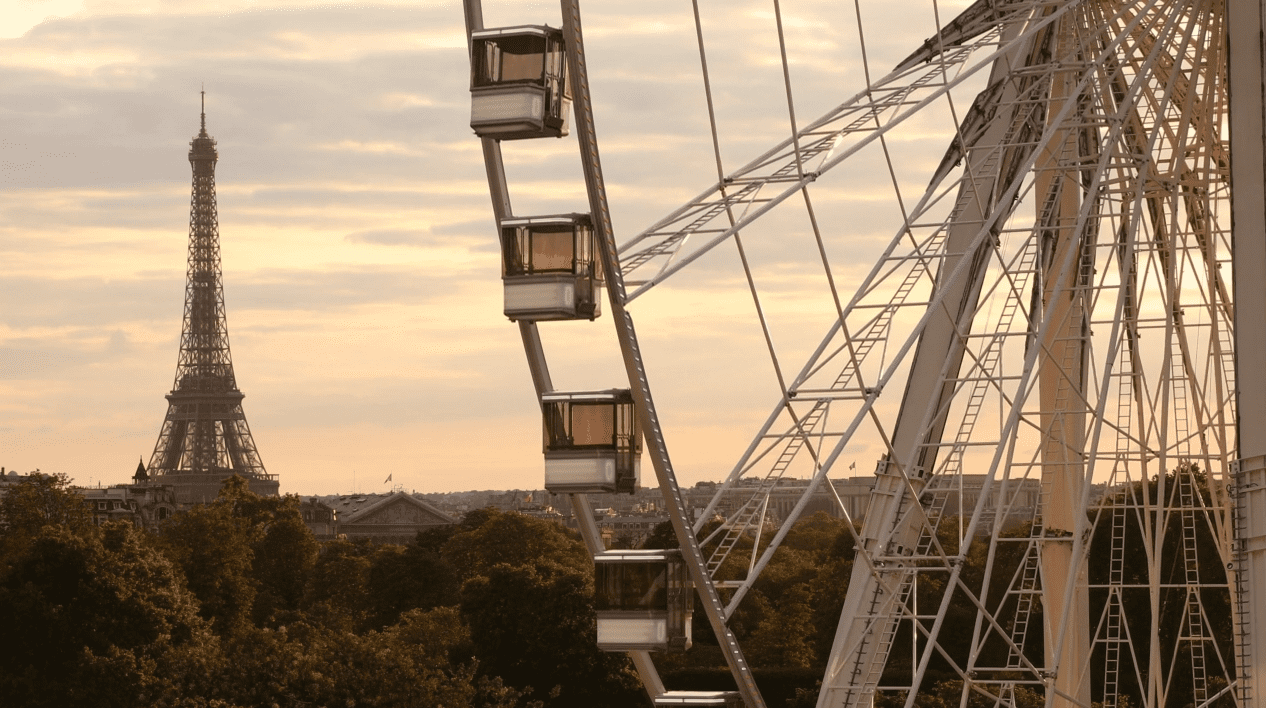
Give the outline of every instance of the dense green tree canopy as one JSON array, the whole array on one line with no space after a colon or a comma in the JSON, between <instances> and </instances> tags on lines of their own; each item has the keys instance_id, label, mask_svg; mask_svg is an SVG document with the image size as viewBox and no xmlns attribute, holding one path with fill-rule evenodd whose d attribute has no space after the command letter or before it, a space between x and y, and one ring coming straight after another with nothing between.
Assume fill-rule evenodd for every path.
<instances>
[{"instance_id":1,"label":"dense green tree canopy","mask_svg":"<svg viewBox=\"0 0 1266 708\"><path fill-rule=\"evenodd\" d=\"M50 475L32 474L9 486L0 498L0 561L18 552L47 525L63 527L79 533L92 525L91 516L83 496L70 488L70 480L64 475Z\"/></svg>"},{"instance_id":2,"label":"dense green tree canopy","mask_svg":"<svg viewBox=\"0 0 1266 708\"><path fill-rule=\"evenodd\" d=\"M162 550L181 570L191 590L200 602L200 614L210 621L218 634L226 636L243 630L250 622L256 587L251 574L254 559L253 530L245 519L235 516L230 507L221 504L198 505L187 512L176 515L165 523L159 536Z\"/></svg>"},{"instance_id":3,"label":"dense green tree canopy","mask_svg":"<svg viewBox=\"0 0 1266 708\"><path fill-rule=\"evenodd\" d=\"M275 623L293 615L300 607L318 552L318 543L302 521L298 496L264 497L250 492L245 480L235 475L225 482L222 492L212 504L198 506L167 521L158 535L164 551L179 565L201 604L201 611L221 635L229 635L250 625Z\"/></svg>"},{"instance_id":4,"label":"dense green tree canopy","mask_svg":"<svg viewBox=\"0 0 1266 708\"><path fill-rule=\"evenodd\" d=\"M591 574L540 558L535 563L519 565L499 564L464 583L460 609L470 628L477 658L483 671L503 678L511 686L533 689L529 697L544 699L547 707L576 708L598 705L613 707L641 705L646 700L625 656L597 650Z\"/></svg>"},{"instance_id":5,"label":"dense green tree canopy","mask_svg":"<svg viewBox=\"0 0 1266 708\"><path fill-rule=\"evenodd\" d=\"M443 546L442 556L458 573L463 582L471 577L486 576L493 567L500 564L515 566L532 566L544 559L563 565L583 574L592 575L592 561L578 535L553 522L515 513L502 512L492 509L483 509L469 514L459 529Z\"/></svg>"},{"instance_id":6,"label":"dense green tree canopy","mask_svg":"<svg viewBox=\"0 0 1266 708\"><path fill-rule=\"evenodd\" d=\"M205 649L215 644L197 610L197 603L170 562L145 543L141 534L122 521L76 534L66 527L46 526L0 576L0 693L10 705L39 706L130 706L155 704L174 691L182 667L189 668L206 662Z\"/></svg>"}]
</instances>

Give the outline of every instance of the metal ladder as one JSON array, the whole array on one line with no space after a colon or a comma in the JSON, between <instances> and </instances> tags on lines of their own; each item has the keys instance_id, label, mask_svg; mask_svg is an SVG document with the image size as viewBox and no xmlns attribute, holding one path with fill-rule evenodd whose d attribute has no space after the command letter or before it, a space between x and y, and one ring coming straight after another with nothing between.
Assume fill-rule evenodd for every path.
<instances>
[{"instance_id":1,"label":"metal ladder","mask_svg":"<svg viewBox=\"0 0 1266 708\"><path fill-rule=\"evenodd\" d=\"M1247 549L1245 540L1249 531L1246 515L1241 507L1240 495L1244 492L1238 492L1232 505L1233 521L1235 533L1234 550L1234 568L1233 579L1236 591L1234 610L1235 634L1235 648L1237 664L1241 671L1250 671L1252 666L1252 657L1253 637L1248 604L1245 599L1249 591L1247 586L1248 582L1245 570ZM1238 678L1235 694L1238 706L1250 706L1253 698L1251 687L1253 676L1241 674ZM1239 489L1242 482L1239 461L1232 463L1231 471L1235 489Z\"/></svg>"},{"instance_id":2,"label":"metal ladder","mask_svg":"<svg viewBox=\"0 0 1266 708\"><path fill-rule=\"evenodd\" d=\"M941 473L942 477L950 478L961 472L962 458L984 404L991 382L996 376L1002 354L1002 346L1019 306L1019 298L1008 297L994 332L983 353L976 368L973 385L964 410L961 423ZM1016 271L1016 290L1023 292L1032 273L1037 256L1037 242L1031 239L1024 247Z\"/></svg>"},{"instance_id":3,"label":"metal ladder","mask_svg":"<svg viewBox=\"0 0 1266 708\"><path fill-rule=\"evenodd\" d=\"M1180 469L1177 475L1178 490L1180 499L1180 512L1186 589L1185 623L1187 631L1186 638L1189 643L1193 684L1193 700L1197 706L1204 704L1208 696L1205 649L1208 638L1203 619L1200 593L1199 562L1196 541L1196 493L1192 470Z\"/></svg>"},{"instance_id":4,"label":"metal ladder","mask_svg":"<svg viewBox=\"0 0 1266 708\"><path fill-rule=\"evenodd\" d=\"M1017 596L1016 612L1010 638L1014 647L1009 648L1006 666L1009 669L1020 669L1023 665L1022 656L1035 600L1040 599L1040 553L1039 544L1044 531L1040 509L1044 501L1039 501L1039 509L1035 514L1029 542L1023 562L1019 587L1011 592Z\"/></svg>"},{"instance_id":5,"label":"metal ladder","mask_svg":"<svg viewBox=\"0 0 1266 708\"><path fill-rule=\"evenodd\" d=\"M1208 637L1204 625L1200 595L1199 563L1196 533L1196 493L1192 469L1183 461L1176 472L1176 478L1185 578L1185 603L1184 622L1191 661L1193 699L1198 706L1204 703L1208 694L1205 650ZM1169 373L1174 423L1174 448L1180 460L1186 459L1190 451L1190 426L1187 390L1187 366L1186 353L1182 346L1183 329L1181 308L1176 302L1172 306L1175 325L1172 330Z\"/></svg>"},{"instance_id":6,"label":"metal ladder","mask_svg":"<svg viewBox=\"0 0 1266 708\"><path fill-rule=\"evenodd\" d=\"M971 54L970 47L948 48L931 70L924 70L911 82L894 86L874 85L867 93L868 101L847 108L844 113L832 118L827 124L845 119L850 121L841 128L804 130L800 137L816 139L802 142L797 152L787 144L725 178L718 188L739 187L734 192L725 191L721 200L699 204L683 213L695 216L688 224L675 230L662 229L657 225L641 236L659 235L666 238L646 249L632 254L621 264L623 274L628 275L655 258L674 255L681 243L696 233L716 233L718 229L703 229L708 223L736 205L751 205L772 201L772 198L757 199L756 195L768 184L803 182L804 175L815 176L815 171L807 169L807 162L824 153L829 153L845 135L867 135L881 130L883 114L903 106L917 90L944 83L943 67L961 64ZM790 155L790 160L772 172L748 176L753 172Z\"/></svg>"},{"instance_id":7,"label":"metal ladder","mask_svg":"<svg viewBox=\"0 0 1266 708\"><path fill-rule=\"evenodd\" d=\"M1128 469L1125 481L1119 478L1123 458L1130 449L1129 432L1134 399L1135 375L1130 347L1124 346L1120 349L1118 366L1113 375L1117 377L1116 444L1117 465L1109 482L1109 488L1119 487L1113 497L1111 511L1111 525L1108 603L1103 642L1105 647L1105 668L1103 702L1105 708L1115 708L1119 702L1121 652L1124 641L1122 633L1124 616L1120 586L1124 583L1125 532L1128 508L1132 499ZM1131 331L1135 311L1127 305L1127 321L1122 331Z\"/></svg>"},{"instance_id":8,"label":"metal ladder","mask_svg":"<svg viewBox=\"0 0 1266 708\"><path fill-rule=\"evenodd\" d=\"M832 390L838 391L846 390L852 383L861 365L876 343L886 341L892 320L898 310L905 302L921 278L928 274L928 267L925 262L912 266L889 301L877 315L863 325L856 336L851 337L850 341L855 344L853 357L848 361L832 386ZM943 258L942 250L946 237L944 229L933 235L926 243L919 254L890 259L894 260L915 259L921 262Z\"/></svg>"},{"instance_id":9,"label":"metal ladder","mask_svg":"<svg viewBox=\"0 0 1266 708\"><path fill-rule=\"evenodd\" d=\"M827 408L826 401L817 401L800 423L799 430L788 433L791 437L770 470L756 490L743 506L722 525L724 533L720 541L708 559L707 572L713 578L739 539L751 528L762 521L769 495L807 441L808 436L823 418Z\"/></svg>"},{"instance_id":10,"label":"metal ladder","mask_svg":"<svg viewBox=\"0 0 1266 708\"><path fill-rule=\"evenodd\" d=\"M1180 458L1189 454L1190 446L1189 440L1190 426L1187 396L1187 366L1186 353L1181 345L1183 327L1180 309L1175 303L1174 308L1174 318L1176 322L1172 332L1173 344L1169 354L1170 362L1169 366L1171 395L1173 402L1173 414L1175 427L1173 440L1175 449Z\"/></svg>"},{"instance_id":11,"label":"metal ladder","mask_svg":"<svg viewBox=\"0 0 1266 708\"><path fill-rule=\"evenodd\" d=\"M1059 338L1064 344L1060 366L1061 375L1057 383L1048 446L1066 438L1066 417L1073 390L1071 371L1081 358L1082 350L1079 345L1082 340L1081 331L1072 331L1074 326L1084 323L1080 319L1065 323L1063 337ZM1070 317L1076 315L1084 307L1083 300L1088 274L1093 272L1093 262L1084 246L1079 246L1078 261L1078 275L1071 289L1073 293ZM1053 450L1059 453L1064 465L1070 464L1061 451Z\"/></svg>"},{"instance_id":12,"label":"metal ladder","mask_svg":"<svg viewBox=\"0 0 1266 708\"><path fill-rule=\"evenodd\" d=\"M1122 488L1114 497L1111 512L1111 539L1109 577L1109 591L1106 623L1103 642L1105 646L1105 668L1103 704L1106 708L1113 708L1118 702L1120 658L1122 641L1123 609L1121 603L1120 588L1124 580L1124 549L1126 510L1128 491Z\"/></svg>"},{"instance_id":13,"label":"metal ladder","mask_svg":"<svg viewBox=\"0 0 1266 708\"><path fill-rule=\"evenodd\" d=\"M868 616L872 618L871 630L863 637L856 651L860 657L865 655L865 648L872 633L879 632L874 639L877 649L872 655L869 662L856 661L853 666L850 692L843 705L850 706L873 705L873 696L886 665L896 635L904 615L902 610L908 606L909 596L915 591L917 572L908 568L898 571L888 570L880 572L889 575L902 572L895 594L887 610L881 612L886 594L882 583L876 585L876 591L872 596ZM917 628L911 626L912 641L917 641ZM917 622L917 618L911 618L912 623ZM852 700L854 695L861 700Z\"/></svg>"},{"instance_id":14,"label":"metal ladder","mask_svg":"<svg viewBox=\"0 0 1266 708\"><path fill-rule=\"evenodd\" d=\"M1218 320L1213 325L1217 332L1218 358L1226 392L1236 392L1236 375L1233 336L1229 323L1225 320ZM1237 397L1229 394L1225 399L1229 405L1229 417L1234 420L1237 414Z\"/></svg>"},{"instance_id":15,"label":"metal ladder","mask_svg":"<svg viewBox=\"0 0 1266 708\"><path fill-rule=\"evenodd\" d=\"M1005 666L1008 671L1024 670L1023 654L1033 608L1036 601L1040 601L1040 552L1039 545L1043 532L1041 509L1045 501L1043 492L1037 506L1019 577L1019 584L1008 589L1006 596L1016 596L1016 612L1009 635L1011 641ZM998 702L1003 705L1015 706L1015 681L1004 680L999 687ZM1008 599L1004 595L1003 604Z\"/></svg>"}]
</instances>

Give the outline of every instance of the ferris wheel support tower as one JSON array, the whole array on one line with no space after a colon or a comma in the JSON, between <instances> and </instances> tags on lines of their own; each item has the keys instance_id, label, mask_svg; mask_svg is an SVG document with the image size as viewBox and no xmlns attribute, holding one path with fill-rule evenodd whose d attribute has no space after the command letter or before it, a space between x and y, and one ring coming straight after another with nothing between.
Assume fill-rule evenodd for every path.
<instances>
[{"instance_id":1,"label":"ferris wheel support tower","mask_svg":"<svg viewBox=\"0 0 1266 708\"><path fill-rule=\"evenodd\" d=\"M1266 55L1262 32L1266 30L1266 6L1259 0L1228 0L1228 79L1231 104L1230 118L1233 243L1235 251L1234 263L1236 362L1237 372L1261 372L1266 363L1266 284L1261 275L1266 272L1266 95L1263 66ZM1266 377L1259 375L1237 376L1237 428L1238 466L1235 483L1237 494L1237 568L1240 704L1245 708L1266 707L1266 692L1261 690L1261 677L1266 668L1266 593L1253 593L1252 588L1266 587Z\"/></svg>"},{"instance_id":2,"label":"ferris wheel support tower","mask_svg":"<svg viewBox=\"0 0 1266 708\"><path fill-rule=\"evenodd\" d=\"M695 199L623 244L615 242L597 150L577 0L562 0L563 29L534 24L484 29L480 0L465 0L472 67L472 127L481 139L502 252L507 317L517 323L544 418L546 488L570 495L607 595L597 645L629 653L654 705L765 705L730 620L811 498L850 444L878 445L880 460L864 517L836 495L857 551L817 705L821 708L913 707L919 696L960 691L959 704L1016 708L1041 698L1047 708L1208 707L1234 694L1236 708L1266 708L1254 685L1266 664L1266 572L1266 286L1266 14L1262 0L976 0L888 74L816 121L797 122L778 0L773 3L792 135L737 171L723 168L700 13L694 17L719 180ZM631 301L728 239L735 243L782 396L697 522L683 506L628 307ZM683 550L658 572L668 588L688 574L740 690L705 696L664 689L649 652L690 645L688 592L649 609L622 598L646 598L632 572L652 561L606 553L584 494L637 488L636 439L643 440ZM743 240L789 237L784 224L761 231L753 221L802 192L808 227L838 316L821 340L778 330L814 352L793 380L781 361ZM888 164L903 222L850 301L837 292L827 241L809 194L826 170L877 146ZM499 141L566 136L573 115L590 212L535 216L512 213ZM606 289L629 384L601 392L555 391L535 320L592 320L600 312L592 293ZM884 137L919 112L953 126L954 139L920 198L904 195ZM813 480L784 519L769 518L770 496L782 481L806 472ZM700 535L726 492L751 497L728 511L714 532ZM985 551L982 579L963 576L973 543ZM787 273L804 264L780 252L757 264ZM970 633L950 605L959 594L975 608ZM988 81L964 114L960 98L987 74ZM920 602L920 584L957 590ZM1006 526L1031 519L1018 537Z\"/></svg>"}]
</instances>

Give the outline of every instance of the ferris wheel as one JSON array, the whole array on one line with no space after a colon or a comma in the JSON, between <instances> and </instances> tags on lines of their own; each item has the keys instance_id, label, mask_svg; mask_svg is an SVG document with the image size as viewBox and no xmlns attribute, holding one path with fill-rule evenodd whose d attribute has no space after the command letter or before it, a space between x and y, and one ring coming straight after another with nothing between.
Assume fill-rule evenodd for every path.
<instances>
[{"instance_id":1,"label":"ferris wheel","mask_svg":"<svg viewBox=\"0 0 1266 708\"><path fill-rule=\"evenodd\" d=\"M896 66L879 66L866 57L866 18L855 4L860 65L852 95L817 117L798 116L783 13L788 3L770 2L767 29L785 85L784 137L731 166L715 109L707 17L693 10L715 180L682 206L636 235L614 234L597 143L578 0L563 0L563 28L539 24L485 28L479 0L465 0L472 65L472 126L480 137L501 241L506 315L518 324L544 417L546 488L569 494L597 568L600 646L629 652L655 705L766 705L729 622L813 500L826 493L855 530L856 557L817 706L912 706L933 680L953 679L959 706L1254 705L1253 671L1266 655L1259 584L1266 581L1255 488L1266 487L1261 349L1266 351L1262 249L1261 6L1201 0L977 0L953 16L931 1L932 35L912 42ZM669 298L694 277L702 288L738 283L761 344L769 413L725 462L730 470L701 516L688 515L673 466L671 428L662 424L634 317L643 296ZM563 136L575 132L590 208L586 214L515 214L512 209L500 141ZM597 392L555 389L539 330L557 321L612 318L627 378ZM652 468L681 551L607 551L584 494L635 490ZM734 676L737 692L708 694L664 690L653 655L690 646L690 612L704 612ZM875 460L869 503L858 519L836 490L860 453ZM773 514L768 500L791 479L808 480L790 510ZM905 136L934 130L945 139L934 155L911 152ZM815 288L810 305L789 308L782 300L788 279ZM1236 128L1237 240L1231 235L1231 126ZM942 636L955 607L974 615L968 636ZM849 204L879 199L886 209L869 212ZM874 213L893 217L875 237ZM943 588L929 608L922 587ZM927 167L916 184L908 176L911 164ZM1229 109L1230 84L1245 108Z\"/></svg>"}]
</instances>

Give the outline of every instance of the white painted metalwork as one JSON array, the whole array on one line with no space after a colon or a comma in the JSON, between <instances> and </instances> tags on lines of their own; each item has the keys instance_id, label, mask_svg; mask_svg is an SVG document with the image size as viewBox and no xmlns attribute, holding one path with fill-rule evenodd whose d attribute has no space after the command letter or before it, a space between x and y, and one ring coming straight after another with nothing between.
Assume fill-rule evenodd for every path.
<instances>
[{"instance_id":1,"label":"white painted metalwork","mask_svg":"<svg viewBox=\"0 0 1266 708\"><path fill-rule=\"evenodd\" d=\"M657 697L654 702L654 708L742 708L741 696L736 691L669 691Z\"/></svg>"},{"instance_id":2,"label":"white painted metalwork","mask_svg":"<svg viewBox=\"0 0 1266 708\"><path fill-rule=\"evenodd\" d=\"M809 123L798 122L791 43L783 26L789 0L771 0L768 31L787 97L786 138L739 169L726 172L713 90L718 65L707 43L708 26L736 9L693 6L717 181L667 217L617 245L606 200L576 0L563 0L564 31L582 165L615 327L646 447L691 576L746 706L764 704L730 623L815 495L831 493L860 449L877 457L870 505L855 525L856 558L818 701L819 708L915 705L921 694L972 706L1259 706L1266 696L1255 684L1266 662L1266 429L1266 226L1266 134L1262 3L1237 0L978 0L952 20L931 2L939 30L889 72L873 80L861 3L854 3L861 67L853 97ZM733 248L731 281L751 295L751 322L768 354L773 408L745 449L730 452L731 471L699 519L688 517L668 452L673 433L661 426L631 311L652 287L670 301L678 284L715 283L719 259L700 269L701 258ZM863 275L855 271L859 222L834 205L850 199L841 164L870 173L897 217ZM899 137L939 123L949 147L913 191ZM832 313L814 333L768 302L790 276ZM538 393L552 388L535 323L519 322ZM510 214L497 143L483 141L497 218ZM771 514L770 496L791 478L803 479L803 494L787 514ZM667 698L647 654L634 657L656 706ZM970 636L945 634L948 617L971 612ZM927 584L949 589L931 603L918 597ZM698 539L706 521L725 509L722 525Z\"/></svg>"}]
</instances>

